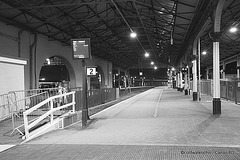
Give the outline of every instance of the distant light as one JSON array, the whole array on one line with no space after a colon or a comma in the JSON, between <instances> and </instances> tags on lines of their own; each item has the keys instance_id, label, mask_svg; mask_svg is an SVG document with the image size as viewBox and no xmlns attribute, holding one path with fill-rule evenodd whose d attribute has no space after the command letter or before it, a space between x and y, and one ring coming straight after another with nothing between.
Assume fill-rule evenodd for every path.
<instances>
[{"instance_id":1,"label":"distant light","mask_svg":"<svg viewBox=\"0 0 240 160\"><path fill-rule=\"evenodd\" d=\"M171 42L170 42L172 46L173 44L173 38L171 36Z\"/></svg>"},{"instance_id":2,"label":"distant light","mask_svg":"<svg viewBox=\"0 0 240 160\"><path fill-rule=\"evenodd\" d=\"M149 57L149 53L147 51L145 54L145 57Z\"/></svg>"},{"instance_id":3,"label":"distant light","mask_svg":"<svg viewBox=\"0 0 240 160\"><path fill-rule=\"evenodd\" d=\"M48 65L50 65L50 59L48 57L46 60Z\"/></svg>"},{"instance_id":4,"label":"distant light","mask_svg":"<svg viewBox=\"0 0 240 160\"><path fill-rule=\"evenodd\" d=\"M143 72L139 72L140 77L142 74L143 76Z\"/></svg>"},{"instance_id":5,"label":"distant light","mask_svg":"<svg viewBox=\"0 0 240 160\"><path fill-rule=\"evenodd\" d=\"M136 38L137 36L138 35L134 32L131 32L130 36L133 38Z\"/></svg>"},{"instance_id":6,"label":"distant light","mask_svg":"<svg viewBox=\"0 0 240 160\"><path fill-rule=\"evenodd\" d=\"M205 55L208 53L205 51L203 51L202 54Z\"/></svg>"},{"instance_id":7,"label":"distant light","mask_svg":"<svg viewBox=\"0 0 240 160\"><path fill-rule=\"evenodd\" d=\"M175 71L175 68L173 66L172 71Z\"/></svg>"},{"instance_id":8,"label":"distant light","mask_svg":"<svg viewBox=\"0 0 240 160\"><path fill-rule=\"evenodd\" d=\"M157 67L155 65L154 69L157 70Z\"/></svg>"},{"instance_id":9,"label":"distant light","mask_svg":"<svg viewBox=\"0 0 240 160\"><path fill-rule=\"evenodd\" d=\"M154 65L154 62L152 60L151 65Z\"/></svg>"},{"instance_id":10,"label":"distant light","mask_svg":"<svg viewBox=\"0 0 240 160\"><path fill-rule=\"evenodd\" d=\"M237 27L232 27L228 30L232 33L235 33L237 31Z\"/></svg>"}]
</instances>

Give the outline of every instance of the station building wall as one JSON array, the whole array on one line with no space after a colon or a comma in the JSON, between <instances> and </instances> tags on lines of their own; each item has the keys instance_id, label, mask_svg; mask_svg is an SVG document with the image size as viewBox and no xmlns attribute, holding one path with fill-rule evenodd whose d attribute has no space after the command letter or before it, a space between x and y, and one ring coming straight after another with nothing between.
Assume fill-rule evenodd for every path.
<instances>
[{"instance_id":1,"label":"station building wall","mask_svg":"<svg viewBox=\"0 0 240 160\"><path fill-rule=\"evenodd\" d=\"M46 59L53 56L57 56L62 58L64 63L67 67L70 77L70 84L72 88L77 87L82 87L82 60L73 60L71 47L62 45L60 41L51 41L45 36L41 34L37 34L36 42L34 46L35 34L21 29L11 25L5 23L0 21L0 55L18 59L19 58L27 60L27 64L24 68L24 79L25 89L36 88L38 87L39 75L42 67ZM112 88L112 63L103 59L92 56L92 59L87 60L87 66L96 66L101 67L104 74L104 82L102 86ZM33 59L30 58L30 53L32 53ZM36 53L36 58L34 58L34 53ZM30 76L30 72L32 72L32 76Z\"/></svg>"}]
</instances>

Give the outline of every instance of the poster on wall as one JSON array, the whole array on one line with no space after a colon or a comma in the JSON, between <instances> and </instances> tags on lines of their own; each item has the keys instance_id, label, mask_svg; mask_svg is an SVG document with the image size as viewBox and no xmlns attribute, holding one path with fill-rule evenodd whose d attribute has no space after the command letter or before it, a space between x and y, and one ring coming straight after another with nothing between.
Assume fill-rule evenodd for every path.
<instances>
[{"instance_id":1,"label":"poster on wall","mask_svg":"<svg viewBox=\"0 0 240 160\"><path fill-rule=\"evenodd\" d=\"M90 59L91 57L91 53L90 38L82 38L80 39L71 39L72 52L73 58L74 59Z\"/></svg>"}]
</instances>

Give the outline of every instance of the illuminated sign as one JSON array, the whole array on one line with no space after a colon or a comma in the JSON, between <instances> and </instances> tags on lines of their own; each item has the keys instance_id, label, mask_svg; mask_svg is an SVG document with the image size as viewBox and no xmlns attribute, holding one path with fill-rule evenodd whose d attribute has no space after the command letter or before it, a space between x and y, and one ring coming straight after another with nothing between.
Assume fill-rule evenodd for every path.
<instances>
[{"instance_id":1,"label":"illuminated sign","mask_svg":"<svg viewBox=\"0 0 240 160\"><path fill-rule=\"evenodd\" d=\"M96 76L97 73L96 68L97 67L87 67L87 76Z\"/></svg>"},{"instance_id":2,"label":"illuminated sign","mask_svg":"<svg viewBox=\"0 0 240 160\"><path fill-rule=\"evenodd\" d=\"M91 53L90 38L83 38L81 39L72 39L71 42L72 47L73 59L90 59L91 57Z\"/></svg>"}]
</instances>

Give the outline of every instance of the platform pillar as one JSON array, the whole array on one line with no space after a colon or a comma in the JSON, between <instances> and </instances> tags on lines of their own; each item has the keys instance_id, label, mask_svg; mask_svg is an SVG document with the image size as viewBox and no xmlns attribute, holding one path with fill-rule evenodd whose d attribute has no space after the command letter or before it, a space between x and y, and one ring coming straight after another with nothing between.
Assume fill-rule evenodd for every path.
<instances>
[{"instance_id":1,"label":"platform pillar","mask_svg":"<svg viewBox=\"0 0 240 160\"><path fill-rule=\"evenodd\" d=\"M220 28L221 30L220 24L221 26L221 18L223 6L225 2L225 0L219 0L217 5L216 8L214 16L214 33L212 34L213 40L213 114L216 115L220 115L221 113L221 109L220 90L220 71L219 66L220 61L219 48L219 40L221 35Z\"/></svg>"},{"instance_id":2,"label":"platform pillar","mask_svg":"<svg viewBox=\"0 0 240 160\"><path fill-rule=\"evenodd\" d=\"M219 42L213 42L213 114L221 114L221 108L220 91L220 78L219 61L220 63L219 58Z\"/></svg>"},{"instance_id":3,"label":"platform pillar","mask_svg":"<svg viewBox=\"0 0 240 160\"><path fill-rule=\"evenodd\" d=\"M177 84L176 82L177 90L178 91L180 91L179 82L180 84L179 79L179 72L177 72L176 78Z\"/></svg>"},{"instance_id":4,"label":"platform pillar","mask_svg":"<svg viewBox=\"0 0 240 160\"><path fill-rule=\"evenodd\" d=\"M187 71L183 73L185 73L184 76L184 83L185 81L184 85L185 83L184 87L185 95L188 95L188 84L189 86L188 81L188 76L187 72L188 68L187 67L185 71Z\"/></svg>"},{"instance_id":5,"label":"platform pillar","mask_svg":"<svg viewBox=\"0 0 240 160\"><path fill-rule=\"evenodd\" d=\"M181 92L183 92L183 86L182 79L183 75L181 70L180 69L179 75L180 89Z\"/></svg>"},{"instance_id":6,"label":"platform pillar","mask_svg":"<svg viewBox=\"0 0 240 160\"><path fill-rule=\"evenodd\" d=\"M193 101L197 101L198 97L197 88L197 60L195 60L197 59L193 60L193 65L192 69L193 77ZM196 49L197 49L195 45L193 48L194 55L196 55Z\"/></svg>"}]
</instances>

